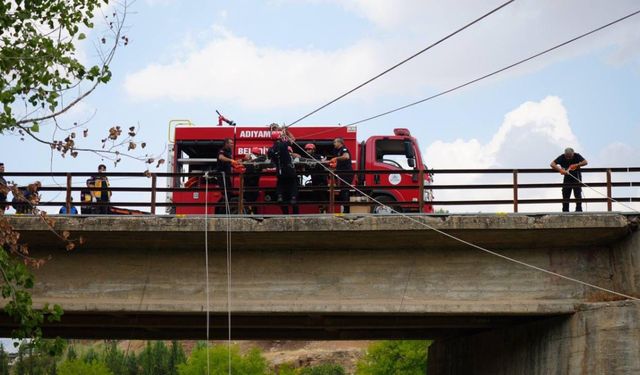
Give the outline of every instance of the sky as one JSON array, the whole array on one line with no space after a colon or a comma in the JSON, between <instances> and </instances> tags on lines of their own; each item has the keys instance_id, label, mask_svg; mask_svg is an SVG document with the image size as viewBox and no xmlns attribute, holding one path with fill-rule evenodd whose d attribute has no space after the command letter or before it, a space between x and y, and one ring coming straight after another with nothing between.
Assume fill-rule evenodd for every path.
<instances>
[{"instance_id":1,"label":"sky","mask_svg":"<svg viewBox=\"0 0 640 375\"><path fill-rule=\"evenodd\" d=\"M499 5L501 1L355 0L180 1L174 0L139 0L131 5L125 26L129 44L119 49L112 65L113 79L60 119L61 126L88 121L89 137L81 140L83 146L98 148L109 127L140 125L139 139L145 141L152 154L161 154L167 147L167 126L170 119L189 119L199 125L216 123L216 108L241 125L288 123ZM572 146L594 166L640 166L640 15L597 34L480 83L401 112L359 125L359 139L378 134L390 134L395 127L409 128L420 144L429 168L544 168L567 147ZM480 76L640 9L636 0L518 1L303 122L300 126L349 123L422 98ZM7 135L0 137L0 159L9 171L94 171L101 158L88 152L73 160L50 154L48 147ZM101 17L97 17L96 28L78 49L84 61L95 61L94 41L106 30ZM487 176L436 177L436 183L497 181ZM123 172L146 170L144 163L126 159L114 170ZM465 192L467 199L498 197L505 192ZM460 198L459 192L438 192L436 199ZM557 197L558 191L525 192L540 197ZM52 126L41 126L41 136L51 137ZM526 210L558 210L556 206L535 206ZM637 178L634 174L613 176L622 180ZM502 207L476 207L472 210L509 209ZM629 195L629 190L617 189L614 193ZM137 179L126 184L149 184ZM586 196L595 197L600 193L591 190ZM604 206L592 205L591 210L601 210ZM48 178L44 185L57 183Z\"/></svg>"}]
</instances>

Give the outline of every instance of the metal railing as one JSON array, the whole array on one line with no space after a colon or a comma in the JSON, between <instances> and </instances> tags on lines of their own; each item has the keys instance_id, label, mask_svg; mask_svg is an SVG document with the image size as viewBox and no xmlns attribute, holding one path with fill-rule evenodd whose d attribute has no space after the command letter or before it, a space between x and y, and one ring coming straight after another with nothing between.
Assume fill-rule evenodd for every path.
<instances>
[{"instance_id":1,"label":"metal railing","mask_svg":"<svg viewBox=\"0 0 640 375\"><path fill-rule=\"evenodd\" d=\"M521 198L521 192L537 189L558 189L562 187L585 187L579 183L543 182L521 183L521 177L526 175L559 174L549 168L541 169L437 169L425 171L411 170L382 170L354 171L355 188L369 194L378 194L414 190L415 199L384 202L393 207L408 211L424 212L424 206L436 207L492 205L511 205L513 212L518 212L522 205L549 204L559 204L567 201L575 203L576 199L565 200L561 198ZM195 192L202 193L206 191L224 194L223 189L210 181L209 186L187 187L182 186L160 187L158 179L202 178L201 184L205 183L202 173L160 173L114 172L102 174L112 181L108 190L118 199L107 202L80 202L72 200L73 193L89 190L96 191L101 189L73 185L81 181L96 176L96 172L6 172L1 174L5 179L18 178L22 179L65 178L65 183L53 186L45 184L38 191L64 193L64 200L41 200L37 206L64 206L69 213L72 206L93 207L116 206L149 208L149 214L156 214L158 207L203 207L205 202L175 202L161 201L159 195L163 193ZM604 196L580 199L586 203L606 203L607 211L612 211L614 201L621 202L640 202L640 197L632 194L628 196L613 196L613 188L640 188L640 181L632 181L630 173L640 172L640 167L618 168L594 168L582 169L583 176L599 176L603 178L586 183L592 188L605 188ZM337 205L379 206L376 202L365 200L357 202L342 202L337 199L339 191L338 181L334 176L324 172L299 172L300 177L318 174L327 175L328 186L299 186L300 195L317 192L326 193L326 200L300 200L299 204L323 205L328 208L327 212L335 212ZM273 192L276 186L244 187L244 174L233 174L234 185L228 189L228 195L233 198L234 212L243 213L248 205L258 207L280 205L274 201L246 202L245 193L258 192ZM443 191L478 191L512 191L509 199L469 199L441 200L425 198L425 191L428 197L432 197ZM438 178L451 175L509 176L509 182L466 184L437 184ZM410 176L411 182L400 185L380 184L367 184L363 182L368 175L384 176L392 174ZM143 180L145 186L119 186L122 178ZM125 193L142 193L149 194L148 198L123 199L121 194L130 195ZM628 178L624 181L613 181L612 173L626 173ZM208 206L217 208L224 207L224 201L218 202L207 202ZM274 177L274 173L262 172L260 177ZM358 195L352 191L353 196Z\"/></svg>"}]
</instances>

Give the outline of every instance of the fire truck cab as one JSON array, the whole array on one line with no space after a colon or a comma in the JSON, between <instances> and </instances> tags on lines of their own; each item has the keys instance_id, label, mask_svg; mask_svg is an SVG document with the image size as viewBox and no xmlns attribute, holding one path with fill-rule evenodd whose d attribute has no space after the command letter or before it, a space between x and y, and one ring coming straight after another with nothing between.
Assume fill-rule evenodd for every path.
<instances>
[{"instance_id":1,"label":"fire truck cab","mask_svg":"<svg viewBox=\"0 0 640 375\"><path fill-rule=\"evenodd\" d=\"M287 129L296 139L292 152L306 157L303 150L304 144L313 143L316 147L318 154L331 158L333 153L333 139L342 138L351 155L353 169L355 174L354 185L383 204L372 206L372 213L387 213L392 211L387 207L406 212L418 212L419 190L418 171L424 171L424 213L433 213L431 191L428 187L431 178L423 161L417 141L407 129L395 129L393 135L373 136L358 144L356 127L332 126L300 126ZM270 126L197 126L185 121L170 125L170 131L168 173L203 173L215 170L218 153L226 138L234 139L233 159L241 160L255 147L259 147L264 155L273 144ZM210 182L206 200L204 191L179 191L168 193L167 200L174 204L170 212L178 214L201 214L205 212L203 206L189 206L189 204L209 202L209 214L215 213L213 205L222 201L221 186ZM267 169L265 174L260 177L258 203L275 202L276 177ZM312 193L301 189L298 200L301 213L320 213L320 204L304 204L311 201ZM168 187L204 187L205 179L197 177L168 179ZM257 207L256 214L278 214L282 211L277 205L263 205ZM237 213L237 191L231 195L231 212ZM302 189L310 178L301 173L299 177L299 184ZM241 176L237 175L232 178L232 188L238 188ZM336 212L340 211L340 205L336 204Z\"/></svg>"}]
</instances>

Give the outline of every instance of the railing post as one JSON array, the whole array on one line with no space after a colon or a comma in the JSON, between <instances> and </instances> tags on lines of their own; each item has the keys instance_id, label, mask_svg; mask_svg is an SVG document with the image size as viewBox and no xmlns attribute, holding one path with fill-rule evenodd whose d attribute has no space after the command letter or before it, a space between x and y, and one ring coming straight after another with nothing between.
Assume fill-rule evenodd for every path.
<instances>
[{"instance_id":1,"label":"railing post","mask_svg":"<svg viewBox=\"0 0 640 375\"><path fill-rule=\"evenodd\" d=\"M243 214L244 212L244 179L242 174L240 175L239 176L239 187L238 208L238 214Z\"/></svg>"},{"instance_id":2,"label":"railing post","mask_svg":"<svg viewBox=\"0 0 640 375\"><path fill-rule=\"evenodd\" d=\"M608 197L607 204L607 211L612 211L612 190L611 173L611 169L607 169L606 174L606 179L607 199Z\"/></svg>"},{"instance_id":3,"label":"railing post","mask_svg":"<svg viewBox=\"0 0 640 375\"><path fill-rule=\"evenodd\" d=\"M513 209L514 213L518 213L518 171L514 169L513 172Z\"/></svg>"},{"instance_id":4,"label":"railing post","mask_svg":"<svg viewBox=\"0 0 640 375\"><path fill-rule=\"evenodd\" d=\"M332 215L335 211L335 178L333 174L330 174L329 187L329 211Z\"/></svg>"},{"instance_id":5,"label":"railing post","mask_svg":"<svg viewBox=\"0 0 640 375\"><path fill-rule=\"evenodd\" d=\"M155 173L153 173L151 177L152 181L151 182L151 214L154 215L156 214L156 201L157 195L156 197L157 189L157 177Z\"/></svg>"},{"instance_id":6,"label":"railing post","mask_svg":"<svg viewBox=\"0 0 640 375\"><path fill-rule=\"evenodd\" d=\"M71 201L72 197L71 193L72 181L72 177L70 173L67 173L66 178L66 198L65 203L67 216L71 214Z\"/></svg>"},{"instance_id":7,"label":"railing post","mask_svg":"<svg viewBox=\"0 0 640 375\"><path fill-rule=\"evenodd\" d=\"M419 184L419 195L418 199L419 205L419 213L422 213L424 210L424 187L425 189L424 182L424 170L420 169L418 174Z\"/></svg>"}]
</instances>

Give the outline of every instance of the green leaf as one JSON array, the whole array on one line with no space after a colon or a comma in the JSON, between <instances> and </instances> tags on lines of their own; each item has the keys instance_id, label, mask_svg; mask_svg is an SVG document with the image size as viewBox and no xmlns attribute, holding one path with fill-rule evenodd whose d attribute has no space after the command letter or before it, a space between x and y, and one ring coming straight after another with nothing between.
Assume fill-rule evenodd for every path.
<instances>
[{"instance_id":1,"label":"green leaf","mask_svg":"<svg viewBox=\"0 0 640 375\"><path fill-rule=\"evenodd\" d=\"M83 33L79 33L78 38L78 40L82 40L86 39L86 35Z\"/></svg>"},{"instance_id":2,"label":"green leaf","mask_svg":"<svg viewBox=\"0 0 640 375\"><path fill-rule=\"evenodd\" d=\"M35 123L31 126L30 131L34 133L38 133L40 129L39 128L39 124L37 123Z\"/></svg>"}]
</instances>

